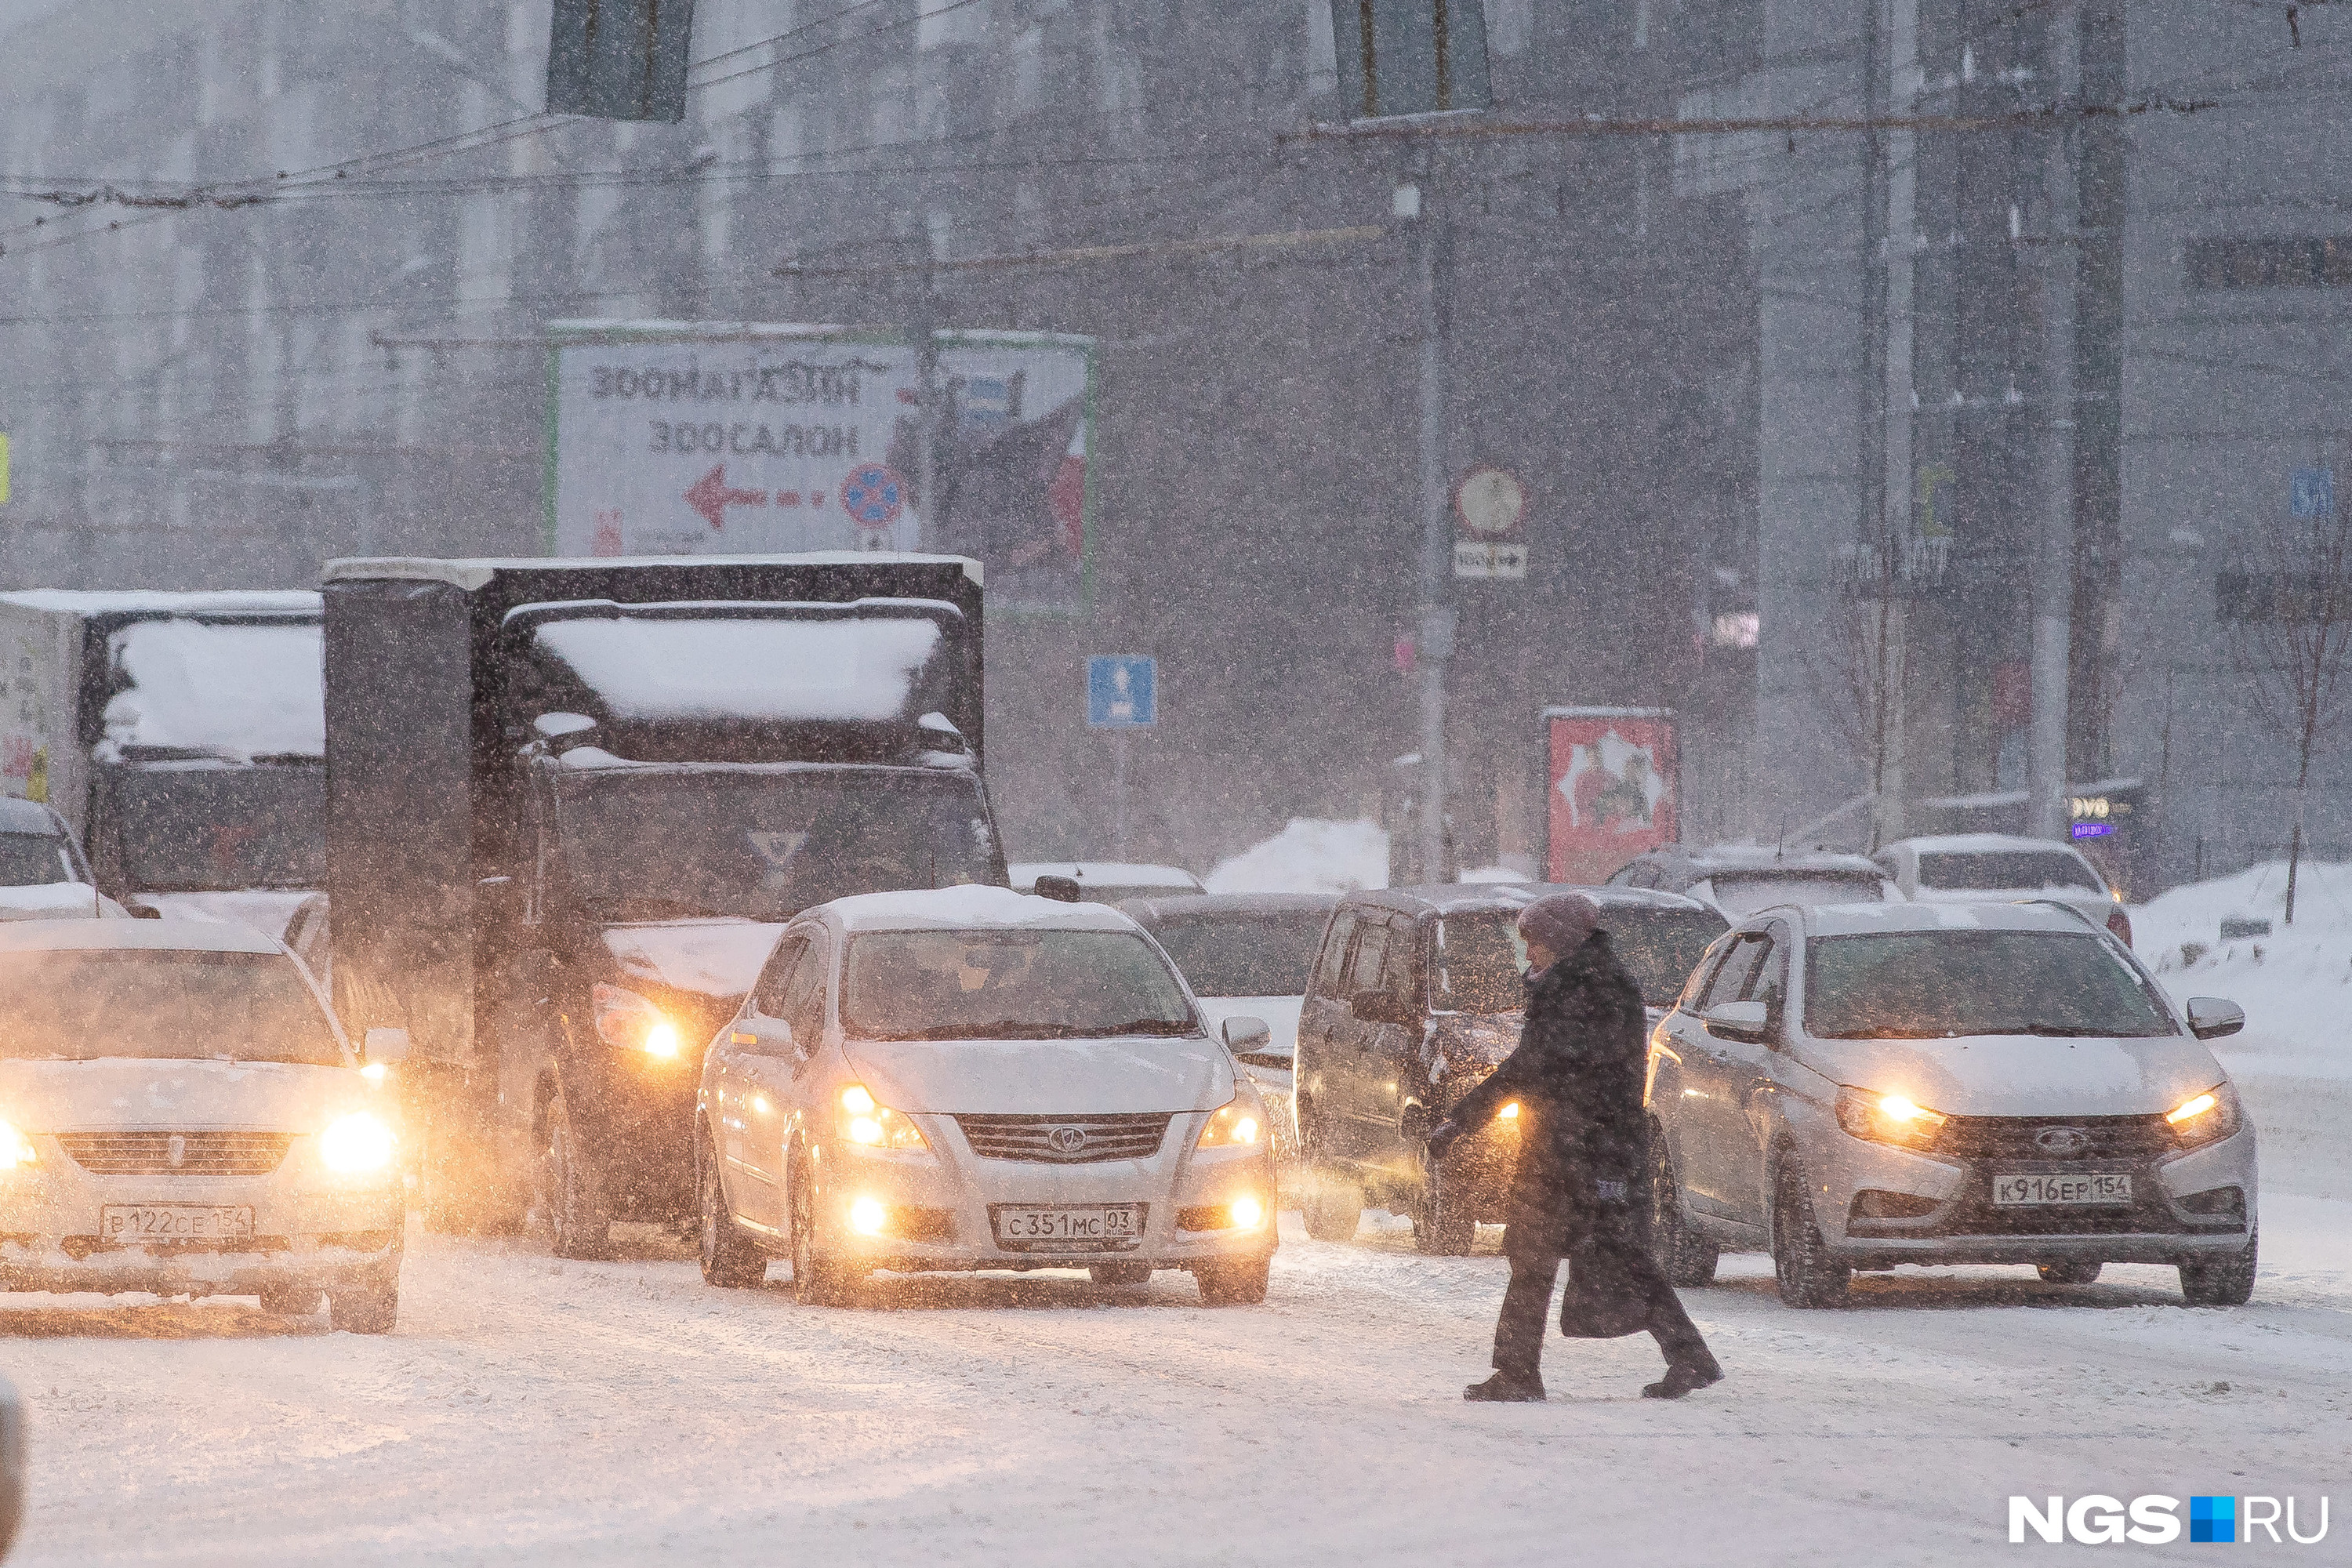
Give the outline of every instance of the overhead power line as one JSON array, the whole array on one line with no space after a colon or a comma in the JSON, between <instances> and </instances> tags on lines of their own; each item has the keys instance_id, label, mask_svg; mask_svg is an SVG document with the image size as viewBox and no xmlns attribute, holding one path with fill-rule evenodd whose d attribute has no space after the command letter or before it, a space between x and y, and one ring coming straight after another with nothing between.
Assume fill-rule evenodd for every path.
<instances>
[{"instance_id":1,"label":"overhead power line","mask_svg":"<svg viewBox=\"0 0 2352 1568\"><path fill-rule=\"evenodd\" d=\"M2060 104L1982 115L1925 114L1869 116L1804 115L1723 118L1615 118L1594 116L1565 121L1488 122L1462 112L1337 123L1322 122L1276 137L1277 143L1309 141L1476 139L1523 136L1589 136L1900 132L1990 132L2104 119L2126 119L2148 113L2194 114L2221 107L2219 100L2147 98L2117 104Z\"/></svg>"},{"instance_id":2,"label":"overhead power line","mask_svg":"<svg viewBox=\"0 0 2352 1568\"><path fill-rule=\"evenodd\" d=\"M956 259L896 264L808 268L788 263L774 268L775 277L809 279L999 269L1030 266L1058 266L1149 257L1207 254L1250 248L1294 248L1307 245L1375 239L1390 232L1385 225L1367 225L1312 230L1299 230L1186 240L1092 246L1054 250L1013 252Z\"/></svg>"}]
</instances>

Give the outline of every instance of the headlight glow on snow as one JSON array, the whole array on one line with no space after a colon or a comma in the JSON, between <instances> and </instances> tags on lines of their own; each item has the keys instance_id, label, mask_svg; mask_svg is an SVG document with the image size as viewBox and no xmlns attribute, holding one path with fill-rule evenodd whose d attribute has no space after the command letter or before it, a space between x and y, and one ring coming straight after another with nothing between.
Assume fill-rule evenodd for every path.
<instances>
[{"instance_id":1,"label":"headlight glow on snow","mask_svg":"<svg viewBox=\"0 0 2352 1568\"><path fill-rule=\"evenodd\" d=\"M36 1162L37 1152L32 1144L9 1123L0 1121L0 1171L11 1170L22 1165L30 1165Z\"/></svg>"},{"instance_id":2,"label":"headlight glow on snow","mask_svg":"<svg viewBox=\"0 0 2352 1568\"><path fill-rule=\"evenodd\" d=\"M1255 1146L1260 1139L1262 1129L1255 1110L1237 1098L1214 1111L1196 1142L1197 1149Z\"/></svg>"},{"instance_id":3,"label":"headlight glow on snow","mask_svg":"<svg viewBox=\"0 0 2352 1568\"><path fill-rule=\"evenodd\" d=\"M592 987L596 1032L609 1045L641 1052L657 1061L676 1060L681 1051L681 1040L676 1026L648 998L625 988L600 983Z\"/></svg>"},{"instance_id":4,"label":"headlight glow on snow","mask_svg":"<svg viewBox=\"0 0 2352 1568\"><path fill-rule=\"evenodd\" d=\"M1882 1093L1848 1088L1841 1089L1836 1104L1836 1115L1841 1127L1852 1136L1868 1141L1917 1148L1932 1146L1948 1118L1924 1107L1899 1092Z\"/></svg>"},{"instance_id":5,"label":"headlight glow on snow","mask_svg":"<svg viewBox=\"0 0 2352 1568\"><path fill-rule=\"evenodd\" d=\"M320 1135L319 1147L321 1162L331 1170L342 1174L356 1174L381 1170L391 1164L395 1136L388 1125L370 1112L356 1112L343 1116L330 1124Z\"/></svg>"},{"instance_id":6,"label":"headlight glow on snow","mask_svg":"<svg viewBox=\"0 0 2352 1568\"><path fill-rule=\"evenodd\" d=\"M2182 1145L2194 1147L2231 1135L2238 1130L2239 1119L2236 1102L2225 1083L2188 1099L2165 1116Z\"/></svg>"},{"instance_id":7,"label":"headlight glow on snow","mask_svg":"<svg viewBox=\"0 0 2352 1568\"><path fill-rule=\"evenodd\" d=\"M906 1152L925 1152L929 1149L921 1132L908 1118L879 1104L862 1085L851 1084L840 1092L839 1134L845 1142L865 1148Z\"/></svg>"},{"instance_id":8,"label":"headlight glow on snow","mask_svg":"<svg viewBox=\"0 0 2352 1568\"><path fill-rule=\"evenodd\" d=\"M860 1235L874 1236L881 1234L887 1222L887 1211L880 1200L869 1195L856 1198L850 1206L849 1218L852 1229Z\"/></svg>"}]
</instances>

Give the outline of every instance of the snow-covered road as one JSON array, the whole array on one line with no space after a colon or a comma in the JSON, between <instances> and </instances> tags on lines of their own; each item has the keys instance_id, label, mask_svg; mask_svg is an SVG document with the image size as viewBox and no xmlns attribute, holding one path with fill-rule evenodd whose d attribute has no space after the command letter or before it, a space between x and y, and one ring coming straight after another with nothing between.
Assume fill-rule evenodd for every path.
<instances>
[{"instance_id":1,"label":"snow-covered road","mask_svg":"<svg viewBox=\"0 0 2352 1568\"><path fill-rule=\"evenodd\" d=\"M2009 1493L2326 1494L2352 1448L2352 1204L2271 1195L2257 1303L2239 1311L2182 1309L2169 1270L2126 1268L2090 1289L2045 1288L2019 1269L1865 1278L1849 1311L1798 1314L1777 1303L1762 1258L1729 1259L1725 1284L1686 1297L1730 1373L1727 1384L1676 1405L1638 1399L1657 1362L1647 1339L1550 1347L1549 1405L1465 1407L1458 1386L1481 1373L1503 1260L1423 1258L1374 1222L1349 1247L1286 1238L1265 1307L1204 1310L1182 1275L1135 1290L1097 1290L1079 1277L889 1281L868 1310L798 1308L777 1283L755 1293L709 1289L679 1248L650 1237L624 1262L562 1265L520 1247L421 1237L410 1257L401 1331L376 1341L264 1315L247 1303L121 1305L92 1299L11 1298L0 1305L0 1364L27 1397L36 1469L21 1564L339 1563L1945 1563L2003 1554Z\"/></svg>"}]
</instances>

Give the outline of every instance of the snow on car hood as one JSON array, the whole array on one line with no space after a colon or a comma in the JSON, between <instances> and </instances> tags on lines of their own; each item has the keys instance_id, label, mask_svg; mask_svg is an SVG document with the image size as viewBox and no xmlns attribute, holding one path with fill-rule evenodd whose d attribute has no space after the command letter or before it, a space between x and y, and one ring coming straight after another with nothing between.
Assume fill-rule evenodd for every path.
<instances>
[{"instance_id":1,"label":"snow on car hood","mask_svg":"<svg viewBox=\"0 0 2352 1568\"><path fill-rule=\"evenodd\" d=\"M1798 1055L1810 1066L1840 1084L1870 1090L1903 1093L1922 1106L1948 1114L1991 1116L2126 1115L2168 1111L2183 1100L2224 1080L2227 1075L2203 1044L2186 1035L2140 1038L2064 1039L2036 1037L1992 1037L1928 1040L1805 1040Z\"/></svg>"},{"instance_id":2,"label":"snow on car hood","mask_svg":"<svg viewBox=\"0 0 2352 1568\"><path fill-rule=\"evenodd\" d=\"M781 933L782 925L740 919L714 918L685 921L628 924L605 928L602 938L617 963L623 981L648 982L673 990L731 1001L748 993Z\"/></svg>"},{"instance_id":3,"label":"snow on car hood","mask_svg":"<svg viewBox=\"0 0 2352 1568\"><path fill-rule=\"evenodd\" d=\"M1246 997L1195 997L1197 1007L1213 1037L1222 1038L1221 1026L1227 1018L1238 1016L1255 1016L1267 1023L1273 1046L1295 1049L1303 999L1302 995Z\"/></svg>"},{"instance_id":4,"label":"snow on car hood","mask_svg":"<svg viewBox=\"0 0 2352 1568\"><path fill-rule=\"evenodd\" d=\"M244 925L281 942L297 910L315 893L310 890L261 889L217 891L142 892L137 900L159 910L166 919L185 919Z\"/></svg>"},{"instance_id":5,"label":"snow on car hood","mask_svg":"<svg viewBox=\"0 0 2352 1568\"><path fill-rule=\"evenodd\" d=\"M100 894L88 883L59 882L41 884L0 886L0 921L39 921L79 918L128 918L128 912L120 903Z\"/></svg>"},{"instance_id":6,"label":"snow on car hood","mask_svg":"<svg viewBox=\"0 0 2352 1568\"><path fill-rule=\"evenodd\" d=\"M354 1109L383 1108L383 1098L366 1084L355 1068L302 1064L110 1058L86 1061L0 1060L0 1100L11 1123L26 1134L72 1129L234 1127L316 1132L335 1117Z\"/></svg>"},{"instance_id":7,"label":"snow on car hood","mask_svg":"<svg viewBox=\"0 0 2352 1568\"><path fill-rule=\"evenodd\" d=\"M941 1113L1076 1115L1214 1110L1234 1095L1232 1059L1220 1044L1202 1037L1144 1037L1055 1040L845 1041L844 1048L866 1086L882 1103L902 1110Z\"/></svg>"}]
</instances>

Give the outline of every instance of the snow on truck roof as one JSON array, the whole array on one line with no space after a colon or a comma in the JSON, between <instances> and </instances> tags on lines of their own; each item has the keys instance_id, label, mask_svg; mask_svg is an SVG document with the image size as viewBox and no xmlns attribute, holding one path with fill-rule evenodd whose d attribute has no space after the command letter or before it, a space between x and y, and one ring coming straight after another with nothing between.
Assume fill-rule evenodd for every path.
<instances>
[{"instance_id":1,"label":"snow on truck roof","mask_svg":"<svg viewBox=\"0 0 2352 1568\"><path fill-rule=\"evenodd\" d=\"M0 923L0 952L79 950L116 951L166 951L272 954L283 952L278 943L252 928L234 923L166 918L162 920L87 919L36 920Z\"/></svg>"},{"instance_id":2,"label":"snow on truck roof","mask_svg":"<svg viewBox=\"0 0 2352 1568\"><path fill-rule=\"evenodd\" d=\"M2045 931L2076 935L2097 932L2079 912L2053 900L2033 900L1912 903L1855 903L1811 907L1776 906L1780 912L1800 912L1815 936L1872 934L1946 930L1989 930ZM1759 910L1741 922L1748 925L1769 911Z\"/></svg>"},{"instance_id":3,"label":"snow on truck roof","mask_svg":"<svg viewBox=\"0 0 2352 1568\"><path fill-rule=\"evenodd\" d=\"M783 554L600 557L454 558L344 558L327 563L322 581L416 580L446 583L470 592L480 589L500 572L607 572L617 566L689 567L933 564L956 564L976 586L984 584L982 563L967 557L929 553L841 551L823 551Z\"/></svg>"},{"instance_id":4,"label":"snow on truck roof","mask_svg":"<svg viewBox=\"0 0 2352 1568\"><path fill-rule=\"evenodd\" d=\"M771 721L887 721L902 716L920 674L943 642L942 626L935 615L792 616L757 614L719 614L700 617L623 613L545 619L531 628L535 645L570 668L617 720L743 719ZM909 610L952 611L952 606L910 601ZM756 611L778 606L713 606Z\"/></svg>"},{"instance_id":5,"label":"snow on truck roof","mask_svg":"<svg viewBox=\"0 0 2352 1568\"><path fill-rule=\"evenodd\" d=\"M973 885L930 890L876 893L844 898L820 907L850 931L886 931L1024 929L1139 931L1136 921L1111 906L1094 903L1066 903L999 888Z\"/></svg>"},{"instance_id":6,"label":"snow on truck roof","mask_svg":"<svg viewBox=\"0 0 2352 1568\"><path fill-rule=\"evenodd\" d=\"M116 748L146 747L199 752L240 761L260 756L324 756L325 744L321 627L314 622L249 625L208 623L176 616L132 622L115 630L110 638L113 660L129 685L109 700L104 715L106 743Z\"/></svg>"},{"instance_id":7,"label":"snow on truck roof","mask_svg":"<svg viewBox=\"0 0 2352 1568\"><path fill-rule=\"evenodd\" d=\"M37 589L0 594L0 602L35 610L89 616L124 614L146 616L188 616L256 614L321 615L321 595L313 590L253 591L100 591Z\"/></svg>"}]
</instances>

